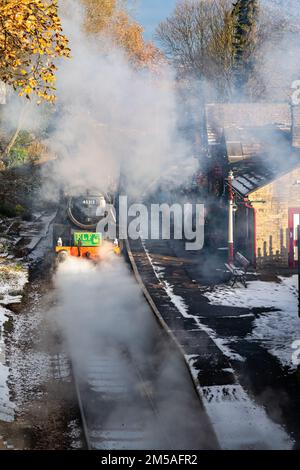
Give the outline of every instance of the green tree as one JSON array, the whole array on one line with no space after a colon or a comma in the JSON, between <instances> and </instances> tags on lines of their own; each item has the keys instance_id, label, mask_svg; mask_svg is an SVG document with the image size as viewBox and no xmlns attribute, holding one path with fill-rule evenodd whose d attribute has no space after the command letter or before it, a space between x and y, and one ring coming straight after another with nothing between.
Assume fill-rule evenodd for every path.
<instances>
[{"instance_id":1,"label":"green tree","mask_svg":"<svg viewBox=\"0 0 300 470\"><path fill-rule=\"evenodd\" d=\"M257 41L257 26L259 15L259 4L258 0L238 0L233 4L232 15L234 26L234 40L233 44L235 76L235 86L240 91L242 90L249 80L249 78L252 74L254 66L254 54Z\"/></svg>"}]
</instances>

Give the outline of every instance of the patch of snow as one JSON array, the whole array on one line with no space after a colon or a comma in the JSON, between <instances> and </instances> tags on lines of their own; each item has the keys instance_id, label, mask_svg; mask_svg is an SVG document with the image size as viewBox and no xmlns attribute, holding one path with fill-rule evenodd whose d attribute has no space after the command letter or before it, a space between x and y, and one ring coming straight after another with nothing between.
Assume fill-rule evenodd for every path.
<instances>
[{"instance_id":1,"label":"patch of snow","mask_svg":"<svg viewBox=\"0 0 300 470\"><path fill-rule=\"evenodd\" d=\"M223 450L292 450L295 442L290 437L282 426L270 420L264 408L253 401L239 384L232 385L203 387L199 384L197 388L199 393L202 398L204 406L209 416L218 439ZM197 384L198 378L199 370L194 367L195 359L191 357L189 361L191 372ZM223 371L234 372L230 368Z\"/></svg>"},{"instance_id":2,"label":"patch of snow","mask_svg":"<svg viewBox=\"0 0 300 470\"><path fill-rule=\"evenodd\" d=\"M189 355L185 354L185 358L191 369L194 368L196 362L199 357L198 355ZM197 376L200 371L201 370L197 369ZM197 378L196 376L193 378Z\"/></svg>"},{"instance_id":3,"label":"patch of snow","mask_svg":"<svg viewBox=\"0 0 300 470\"><path fill-rule=\"evenodd\" d=\"M223 285L215 286L212 292L206 291L204 294L209 300L211 304L216 305L239 307L250 309L256 307L271 307L280 308L279 304L281 297L284 293L282 289L282 284L288 287L288 291L295 290L296 275L291 278L281 278L282 282L280 283L261 281L256 281L248 282L248 288L240 287L236 287L232 288L227 285ZM290 301L290 297L286 297L280 305L284 304L286 301Z\"/></svg>"},{"instance_id":4,"label":"patch of snow","mask_svg":"<svg viewBox=\"0 0 300 470\"><path fill-rule=\"evenodd\" d=\"M6 317L7 314L11 312L9 311L4 308L0 306L0 322L1 324L5 322L7 318Z\"/></svg>"},{"instance_id":5,"label":"patch of snow","mask_svg":"<svg viewBox=\"0 0 300 470\"><path fill-rule=\"evenodd\" d=\"M9 382L10 376L10 370L7 362L4 332L4 325L13 314L2 306L14 303L19 303L22 299L22 294L24 287L28 281L28 271L26 266L21 266L14 263L5 261L0 263L0 420L8 422L12 422L15 417L15 411L16 407L10 398ZM8 260L9 256L5 259Z\"/></svg>"},{"instance_id":6,"label":"patch of snow","mask_svg":"<svg viewBox=\"0 0 300 470\"><path fill-rule=\"evenodd\" d=\"M292 347L293 342L300 339L300 321L298 317L298 279L296 275L288 278L280 277L280 283L271 282L257 281L249 282L247 289L239 287L233 289L227 286L218 286L211 292L207 292L204 294L209 300L211 304L245 308L249 309L256 308L274 309L274 311L263 313L256 318L253 323L253 331L245 338L249 341L257 341L267 349L269 353L276 357L280 362L283 367L287 367L292 371L297 369L297 365L293 364L292 357L294 351Z\"/></svg>"},{"instance_id":7,"label":"patch of snow","mask_svg":"<svg viewBox=\"0 0 300 470\"><path fill-rule=\"evenodd\" d=\"M288 435L283 427L269 419L263 407L258 405L252 401L240 385L202 387L201 392L205 407L208 412L222 449L227 450L293 450L294 442Z\"/></svg>"},{"instance_id":8,"label":"patch of snow","mask_svg":"<svg viewBox=\"0 0 300 470\"><path fill-rule=\"evenodd\" d=\"M74 449L80 449L82 448L81 435L81 430L76 420L72 420L68 425L68 432L71 442L71 448Z\"/></svg>"},{"instance_id":9,"label":"patch of snow","mask_svg":"<svg viewBox=\"0 0 300 470\"><path fill-rule=\"evenodd\" d=\"M14 385L15 400L18 408L22 409L23 405L30 400L35 400L37 393L46 382L53 379L53 365L51 362L51 357L46 351L33 350L31 346L27 347L27 342L37 334L41 327L42 317L41 313L36 310L25 315L14 315L14 327L12 341L19 347L12 347L10 354L10 361L12 365L10 374L12 382Z\"/></svg>"},{"instance_id":10,"label":"patch of snow","mask_svg":"<svg viewBox=\"0 0 300 470\"><path fill-rule=\"evenodd\" d=\"M11 313L6 309L0 306L0 421L11 422L14 420L14 405L10 398L8 383L9 375L9 368L6 362L6 356L4 340L4 325L8 319Z\"/></svg>"},{"instance_id":11,"label":"patch of snow","mask_svg":"<svg viewBox=\"0 0 300 470\"><path fill-rule=\"evenodd\" d=\"M201 326L201 329L207 333L213 340L225 356L232 360L243 362L245 361L245 358L240 355L229 348L229 344L233 343L235 339L232 336L228 339L222 338L218 336L214 330L199 322Z\"/></svg>"},{"instance_id":12,"label":"patch of snow","mask_svg":"<svg viewBox=\"0 0 300 470\"><path fill-rule=\"evenodd\" d=\"M262 406L256 404L239 384L234 385L203 387L199 384L197 388L202 399L205 408L209 416L221 446L222 450L289 450L293 448L294 442L289 436L283 427L270 420L266 412ZM191 356L188 361L193 376L197 384L199 371L195 366L196 357ZM227 372L234 372L229 368L223 370Z\"/></svg>"},{"instance_id":13,"label":"patch of snow","mask_svg":"<svg viewBox=\"0 0 300 470\"><path fill-rule=\"evenodd\" d=\"M24 288L28 281L28 270L26 266L20 266L13 263L8 264L0 264L0 305L7 305L11 303L19 303L22 299L22 292Z\"/></svg>"}]
</instances>

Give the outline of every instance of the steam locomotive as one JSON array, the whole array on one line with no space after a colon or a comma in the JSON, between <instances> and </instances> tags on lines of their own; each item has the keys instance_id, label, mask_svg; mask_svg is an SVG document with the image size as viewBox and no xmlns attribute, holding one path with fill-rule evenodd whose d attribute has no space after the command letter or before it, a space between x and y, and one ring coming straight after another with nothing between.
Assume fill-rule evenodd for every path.
<instances>
[{"instance_id":1,"label":"steam locomotive","mask_svg":"<svg viewBox=\"0 0 300 470\"><path fill-rule=\"evenodd\" d=\"M106 240L106 234L97 231L97 227L100 221L110 215L112 221L116 222L114 214L111 209L113 205L113 196L93 190L87 190L84 192L66 194L61 191L59 208L53 230L53 242L56 255L58 262L64 261L70 256L90 259L97 261L101 258L100 254L102 245L106 242L106 248L105 252L112 251L119 255L120 251L119 244L116 239L112 240Z\"/></svg>"}]
</instances>

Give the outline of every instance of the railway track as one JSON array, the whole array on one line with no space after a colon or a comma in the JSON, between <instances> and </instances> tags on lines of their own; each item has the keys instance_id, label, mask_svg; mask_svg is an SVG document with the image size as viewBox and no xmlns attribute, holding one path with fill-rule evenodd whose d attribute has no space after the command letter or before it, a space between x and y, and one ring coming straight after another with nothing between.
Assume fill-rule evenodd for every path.
<instances>
[{"instance_id":1,"label":"railway track","mask_svg":"<svg viewBox=\"0 0 300 470\"><path fill-rule=\"evenodd\" d=\"M191 395L183 392L185 403L181 403L180 395L182 391L178 393L178 404L170 396L170 401L162 399L162 388L166 388L165 393L170 395L173 389L178 388L178 384L171 379L167 386L163 384L157 385L156 371L147 365L142 369L132 357L128 349L120 344L106 344L106 346L94 350L93 354L86 356L86 360L72 365L81 418L82 427L86 448L90 450L140 450L213 449L218 448L218 444L208 419L201 408L200 403L193 389ZM184 381L188 378L179 370L178 382Z\"/></svg>"},{"instance_id":2,"label":"railway track","mask_svg":"<svg viewBox=\"0 0 300 470\"><path fill-rule=\"evenodd\" d=\"M105 450L139 450L150 449L158 445L154 438L154 429L159 432L159 414L149 388L149 383L144 381L140 371L131 359L129 353L116 345L112 349L102 350L89 357L86 364L81 364L77 371L75 366L76 387L79 400L81 416L86 444L88 449ZM159 448L170 448L171 443L166 435L160 437Z\"/></svg>"},{"instance_id":3,"label":"railway track","mask_svg":"<svg viewBox=\"0 0 300 470\"><path fill-rule=\"evenodd\" d=\"M141 311L136 312L138 317L146 314L145 325L139 322L139 328L147 330L140 333L147 343L144 351L143 341L134 341L133 347L112 337L100 335L95 332L84 353L72 358L72 367L80 411L84 437L87 449L106 450L138 450L215 449L219 447L211 425L203 409L183 360L173 342L156 320L146 302L142 300L139 288L135 288L138 295L137 304L142 301ZM126 320L132 327L135 320L129 316Z\"/></svg>"}]
</instances>

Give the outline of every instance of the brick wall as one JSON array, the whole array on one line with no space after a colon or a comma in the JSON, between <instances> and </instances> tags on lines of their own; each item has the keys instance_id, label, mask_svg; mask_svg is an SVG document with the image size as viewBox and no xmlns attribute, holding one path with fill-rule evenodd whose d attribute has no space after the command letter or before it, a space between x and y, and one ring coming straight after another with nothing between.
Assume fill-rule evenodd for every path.
<instances>
[{"instance_id":1,"label":"brick wall","mask_svg":"<svg viewBox=\"0 0 300 470\"><path fill-rule=\"evenodd\" d=\"M256 253L258 265L277 264L280 266L288 266L288 216L289 208L293 208L300 207L300 184L295 184L297 181L300 183L300 167L264 187L250 194L249 198L253 206L256 210L256 233L257 251Z\"/></svg>"}]
</instances>

